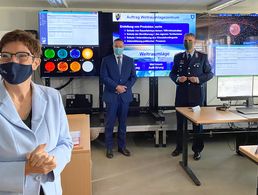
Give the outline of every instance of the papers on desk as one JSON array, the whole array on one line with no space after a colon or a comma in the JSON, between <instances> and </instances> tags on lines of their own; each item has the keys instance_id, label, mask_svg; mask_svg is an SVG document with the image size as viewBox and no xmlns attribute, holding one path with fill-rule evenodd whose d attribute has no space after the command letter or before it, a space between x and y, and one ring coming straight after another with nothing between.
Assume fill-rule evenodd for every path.
<instances>
[{"instance_id":1,"label":"papers on desk","mask_svg":"<svg viewBox=\"0 0 258 195\"><path fill-rule=\"evenodd\" d=\"M200 106L199 105L191 108L193 112L197 112L201 110Z\"/></svg>"},{"instance_id":2,"label":"papers on desk","mask_svg":"<svg viewBox=\"0 0 258 195\"><path fill-rule=\"evenodd\" d=\"M75 147L80 145L80 131L70 131L70 134L72 138L73 144Z\"/></svg>"}]
</instances>

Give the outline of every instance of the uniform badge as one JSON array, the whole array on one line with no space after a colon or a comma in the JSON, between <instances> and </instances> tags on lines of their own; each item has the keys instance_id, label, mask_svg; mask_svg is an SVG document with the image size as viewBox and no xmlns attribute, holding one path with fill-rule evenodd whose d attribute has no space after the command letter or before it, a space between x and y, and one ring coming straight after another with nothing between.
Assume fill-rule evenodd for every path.
<instances>
[{"instance_id":1,"label":"uniform badge","mask_svg":"<svg viewBox=\"0 0 258 195\"><path fill-rule=\"evenodd\" d=\"M195 65L194 63L194 67L199 68L200 67L200 63L196 63Z\"/></svg>"}]
</instances>

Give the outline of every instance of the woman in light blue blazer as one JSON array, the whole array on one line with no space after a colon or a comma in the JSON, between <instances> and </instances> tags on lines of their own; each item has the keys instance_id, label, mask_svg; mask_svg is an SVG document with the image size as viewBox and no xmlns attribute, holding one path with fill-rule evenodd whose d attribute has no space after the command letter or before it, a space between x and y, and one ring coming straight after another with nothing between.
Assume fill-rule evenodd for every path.
<instances>
[{"instance_id":1,"label":"woman in light blue blazer","mask_svg":"<svg viewBox=\"0 0 258 195\"><path fill-rule=\"evenodd\" d=\"M60 174L66 165L70 161L72 146L72 142L69 133L68 123L60 95L58 91L48 87L37 85L31 81L32 72L40 65L41 47L39 42L30 34L21 30L15 30L4 35L0 42L0 73L2 77L0 84L0 173L1 177L0 182L0 195L61 195L62 191L61 187Z\"/></svg>"}]
</instances>

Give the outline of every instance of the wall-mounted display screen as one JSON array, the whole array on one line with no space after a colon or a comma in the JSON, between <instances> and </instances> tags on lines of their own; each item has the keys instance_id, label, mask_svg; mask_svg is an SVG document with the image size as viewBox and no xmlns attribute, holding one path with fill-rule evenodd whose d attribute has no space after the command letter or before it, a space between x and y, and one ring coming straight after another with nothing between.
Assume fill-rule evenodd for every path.
<instances>
[{"instance_id":1,"label":"wall-mounted display screen","mask_svg":"<svg viewBox=\"0 0 258 195\"><path fill-rule=\"evenodd\" d=\"M40 41L42 45L88 45L95 46L99 45L99 41L98 12L61 12L43 11L39 11L39 25Z\"/></svg>"},{"instance_id":2,"label":"wall-mounted display screen","mask_svg":"<svg viewBox=\"0 0 258 195\"><path fill-rule=\"evenodd\" d=\"M124 40L125 46L124 54L133 58L135 62L137 76L140 77L168 76L172 68L174 55L179 52L184 51L183 44L184 33L195 33L196 29L196 14L191 13L183 14L159 13L113 13L113 39L120 38Z\"/></svg>"},{"instance_id":3,"label":"wall-mounted display screen","mask_svg":"<svg viewBox=\"0 0 258 195\"><path fill-rule=\"evenodd\" d=\"M258 75L258 15L256 14L245 15L235 14L221 14L215 15L202 15L198 17L197 22L197 33L201 39L205 39L206 41L208 55L214 71L215 75L220 76L248 75Z\"/></svg>"},{"instance_id":4,"label":"wall-mounted display screen","mask_svg":"<svg viewBox=\"0 0 258 195\"><path fill-rule=\"evenodd\" d=\"M45 46L42 48L43 54L41 60L41 77L68 77L89 76L93 76L98 74L98 66L95 65L98 64L98 48L83 46Z\"/></svg>"},{"instance_id":5,"label":"wall-mounted display screen","mask_svg":"<svg viewBox=\"0 0 258 195\"><path fill-rule=\"evenodd\" d=\"M98 12L63 12L39 11L39 23L40 41L43 47L42 46L41 71L41 77L67 77L90 76L98 75L99 69L99 19Z\"/></svg>"}]
</instances>

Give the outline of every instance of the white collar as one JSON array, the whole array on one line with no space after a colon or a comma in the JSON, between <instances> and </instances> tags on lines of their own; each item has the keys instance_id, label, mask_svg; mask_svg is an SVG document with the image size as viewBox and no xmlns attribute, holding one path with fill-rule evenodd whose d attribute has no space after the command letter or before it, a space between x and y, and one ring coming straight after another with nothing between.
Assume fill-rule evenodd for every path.
<instances>
[{"instance_id":1,"label":"white collar","mask_svg":"<svg viewBox=\"0 0 258 195\"><path fill-rule=\"evenodd\" d=\"M122 55L118 55L114 54L116 59L117 58L119 58L117 57L123 58L123 53Z\"/></svg>"}]
</instances>

